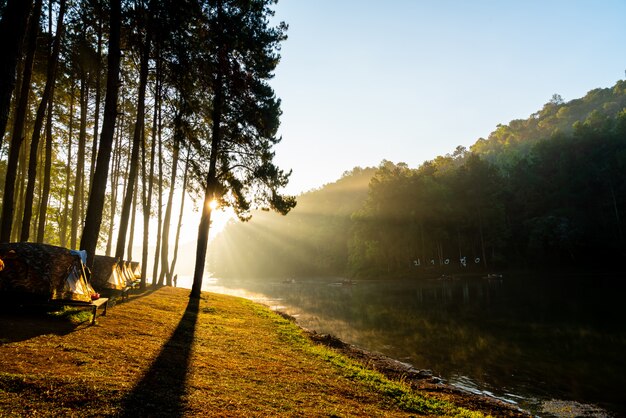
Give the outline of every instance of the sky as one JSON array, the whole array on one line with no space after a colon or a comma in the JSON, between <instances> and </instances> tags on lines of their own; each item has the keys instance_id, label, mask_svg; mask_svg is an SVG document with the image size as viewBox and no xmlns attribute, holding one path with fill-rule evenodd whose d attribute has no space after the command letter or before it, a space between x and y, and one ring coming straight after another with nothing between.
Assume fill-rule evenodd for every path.
<instances>
[{"instance_id":1,"label":"sky","mask_svg":"<svg viewBox=\"0 0 626 418\"><path fill-rule=\"evenodd\" d=\"M284 21L289 25L288 38L282 45L281 60L271 84L282 103L281 142L276 148L276 161L281 168L293 171L287 193L298 194L337 180L346 171L356 166L377 166L384 159L417 167L425 161L452 152L458 144L468 147L481 137L486 137L501 123L527 118L558 93L567 101L581 97L594 88L611 86L626 75L626 1L534 0L514 1L462 0L280 0L274 7L277 21Z\"/></svg>"}]
</instances>

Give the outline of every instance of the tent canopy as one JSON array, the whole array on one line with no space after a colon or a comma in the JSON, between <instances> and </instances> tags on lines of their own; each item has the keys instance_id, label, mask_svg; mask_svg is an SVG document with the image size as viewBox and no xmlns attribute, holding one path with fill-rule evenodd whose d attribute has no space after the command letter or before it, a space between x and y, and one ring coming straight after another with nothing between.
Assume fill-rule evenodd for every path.
<instances>
[{"instance_id":1,"label":"tent canopy","mask_svg":"<svg viewBox=\"0 0 626 418\"><path fill-rule=\"evenodd\" d=\"M132 267L132 261L122 261L119 263L120 269L125 279L128 287L133 287L136 282L137 284L138 280L135 274Z\"/></svg>"},{"instance_id":2,"label":"tent canopy","mask_svg":"<svg viewBox=\"0 0 626 418\"><path fill-rule=\"evenodd\" d=\"M140 263L135 261L131 261L130 264L131 270L135 277L135 279L141 279L141 267Z\"/></svg>"},{"instance_id":3,"label":"tent canopy","mask_svg":"<svg viewBox=\"0 0 626 418\"><path fill-rule=\"evenodd\" d=\"M126 286L126 279L121 270L117 258L101 255L94 255L93 269L91 277L91 283L94 288L100 292L108 290L123 290Z\"/></svg>"},{"instance_id":4,"label":"tent canopy","mask_svg":"<svg viewBox=\"0 0 626 418\"><path fill-rule=\"evenodd\" d=\"M84 267L80 254L75 253L68 249L51 245L34 243L1 243L0 248L0 258L4 266L0 274L0 294L9 298L17 297L21 300L37 302L60 300L91 302L91 297L95 292L86 279Z\"/></svg>"}]
</instances>

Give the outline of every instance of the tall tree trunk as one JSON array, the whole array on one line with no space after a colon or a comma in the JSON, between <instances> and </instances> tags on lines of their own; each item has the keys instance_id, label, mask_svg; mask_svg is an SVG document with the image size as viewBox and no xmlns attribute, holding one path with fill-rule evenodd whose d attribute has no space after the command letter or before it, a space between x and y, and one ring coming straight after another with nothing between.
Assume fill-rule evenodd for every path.
<instances>
[{"instance_id":1,"label":"tall tree trunk","mask_svg":"<svg viewBox=\"0 0 626 418\"><path fill-rule=\"evenodd\" d=\"M145 135L143 135L141 152L142 168L141 176L142 178L142 200L143 222L142 252L141 261L141 266L140 289L144 290L146 286L145 276L147 272L146 266L148 255L149 235L148 231L149 227L150 213L150 209L147 202L148 197L147 194L148 179L146 169L146 142Z\"/></svg>"},{"instance_id":2,"label":"tall tree trunk","mask_svg":"<svg viewBox=\"0 0 626 418\"><path fill-rule=\"evenodd\" d=\"M37 219L36 242L43 243L44 238L47 212L47 208L50 191L50 184L51 166L52 144L52 117L55 86L54 83L51 90L50 99L48 102L48 108L46 112L46 123L44 128L45 134L43 164L44 168L41 172L41 183L39 211ZM54 51L52 31L53 25L52 13L48 13L48 36L49 60L52 60ZM52 11L53 0L48 0L48 10Z\"/></svg>"},{"instance_id":3,"label":"tall tree trunk","mask_svg":"<svg viewBox=\"0 0 626 418\"><path fill-rule=\"evenodd\" d=\"M156 58L155 91L155 102L153 118L152 133L152 139L150 157L150 170L149 175L146 179L145 154L145 141L142 155L143 175L143 200L144 224L142 254L142 263L141 288L145 290L146 284L148 253L149 237L149 226L151 214L152 198L154 181L154 175L155 155L157 139L158 111L160 107L160 50L157 45ZM146 182L148 187L146 195Z\"/></svg>"},{"instance_id":4,"label":"tall tree trunk","mask_svg":"<svg viewBox=\"0 0 626 418\"><path fill-rule=\"evenodd\" d=\"M128 182L121 213L118 239L116 249L116 257L122 259L124 256L126 240L130 211L133 200L135 197L135 187L139 163L139 153L141 145L141 140L145 122L145 97L149 65L149 46L146 41L142 51L140 67L140 80L137 101L137 112L132 144L132 153L130 159L130 169Z\"/></svg>"},{"instance_id":5,"label":"tall tree trunk","mask_svg":"<svg viewBox=\"0 0 626 418\"><path fill-rule=\"evenodd\" d=\"M43 186L41 200L39 208L39 218L36 242L40 243L44 242L48 202L50 193L52 153L52 115L53 111L54 89L53 89L48 106L46 125L45 129L46 133L45 150L45 162L43 174Z\"/></svg>"},{"instance_id":6,"label":"tall tree trunk","mask_svg":"<svg viewBox=\"0 0 626 418\"><path fill-rule=\"evenodd\" d=\"M161 233L163 226L163 152L163 144L161 134L161 109L159 109L159 177L158 188L159 198L157 212L157 243L154 255L154 267L152 279L157 286L163 286L163 281L158 280L159 268L159 260L161 256Z\"/></svg>"},{"instance_id":7,"label":"tall tree trunk","mask_svg":"<svg viewBox=\"0 0 626 418\"><path fill-rule=\"evenodd\" d=\"M14 109L13 110L12 120L10 117L7 123L10 127L14 126L15 116L16 110L21 99L20 95L23 77L25 60L23 56L20 56L18 61L17 70L17 75L15 93L12 100L11 104L10 109ZM4 141L0 138L0 160L6 160L8 157L9 149L10 145L10 141ZM9 112L9 116L11 116L11 112Z\"/></svg>"},{"instance_id":8,"label":"tall tree trunk","mask_svg":"<svg viewBox=\"0 0 626 418\"><path fill-rule=\"evenodd\" d=\"M121 140L121 127L118 127L116 136L116 140L113 155L113 168L111 172L111 181L110 212L110 218L107 242L106 247L106 255L110 257L113 240L113 234L117 204L118 187L122 155ZM122 126L123 124L123 115L122 117Z\"/></svg>"},{"instance_id":9,"label":"tall tree trunk","mask_svg":"<svg viewBox=\"0 0 626 418\"><path fill-rule=\"evenodd\" d=\"M67 230L69 214L69 198L71 183L71 167L73 166L72 155L72 150L73 130L74 122L75 80L72 78L70 89L70 98L71 96L70 105L69 125L68 142L68 158L66 168L66 182L65 186L64 209L62 213L60 232L61 234L61 246L66 248L67 242Z\"/></svg>"},{"instance_id":10,"label":"tall tree trunk","mask_svg":"<svg viewBox=\"0 0 626 418\"><path fill-rule=\"evenodd\" d=\"M71 249L76 249L79 225L81 214L81 207L83 198L84 182L84 174L86 147L86 128L88 104L88 99L89 93L87 75L84 71L81 71L80 80L81 80L80 95L80 103L81 107L78 146L76 162L76 167L73 197L70 242Z\"/></svg>"},{"instance_id":11,"label":"tall tree trunk","mask_svg":"<svg viewBox=\"0 0 626 418\"><path fill-rule=\"evenodd\" d=\"M137 196L139 192L138 186L138 182L139 176L137 176L135 180L135 191L133 195L133 200L131 212L131 217L129 235L127 250L127 260L132 261L132 257L134 241L135 229L136 218L137 204Z\"/></svg>"},{"instance_id":12,"label":"tall tree trunk","mask_svg":"<svg viewBox=\"0 0 626 418\"><path fill-rule=\"evenodd\" d=\"M13 222L11 237L11 241L18 241L20 236L21 228L21 218L24 208L24 200L25 184L27 161L27 154L26 147L22 147L20 151L18 172L16 184L19 185L16 198L15 199L15 215ZM28 145L27 141L26 145Z\"/></svg>"},{"instance_id":13,"label":"tall tree trunk","mask_svg":"<svg viewBox=\"0 0 626 418\"><path fill-rule=\"evenodd\" d=\"M0 22L0 55L2 58L0 61L0 146L5 133L10 107L11 97L15 87L16 71L18 59L21 54L22 45L28 24L28 20L33 4L33 0L8 0L6 4L3 16Z\"/></svg>"},{"instance_id":14,"label":"tall tree trunk","mask_svg":"<svg viewBox=\"0 0 626 418\"><path fill-rule=\"evenodd\" d=\"M16 111L12 139L9 148L3 199L2 214L0 221L0 242L8 242L11 238L13 223L15 185L20 151L24 138L24 129L32 71L39 29L39 18L42 6L42 0L36 0L32 15L28 22L27 53L24 63L24 70L18 106ZM2 110L0 107L0 118L5 118L4 122L0 121L0 128L4 134L4 129L1 125L6 126L6 117L1 114ZM6 16L0 24L4 30L5 20L10 16ZM1 38L0 45L5 43L5 38ZM7 7L7 14L8 9L12 2L8 2ZM10 104L10 94L6 105ZM8 81L14 84L14 79ZM19 31L19 28L12 28Z\"/></svg>"},{"instance_id":15,"label":"tall tree trunk","mask_svg":"<svg viewBox=\"0 0 626 418\"><path fill-rule=\"evenodd\" d=\"M173 158L171 170L170 187L167 204L164 217L163 226L161 250L161 271L159 279L159 282L162 283L165 276L167 275L167 280L166 285L171 286L172 285L171 281L172 277L169 274L169 262L168 258L169 244L169 233L171 220L171 216L176 179L177 168L179 156L180 143L182 134L180 125L181 121L179 119L176 123L174 137Z\"/></svg>"},{"instance_id":16,"label":"tall tree trunk","mask_svg":"<svg viewBox=\"0 0 626 418\"><path fill-rule=\"evenodd\" d=\"M162 197L163 169L162 146L162 103L160 103L158 110L158 167L159 171L158 176L158 204L157 228L156 247L154 259L153 274L153 286L159 286L163 284L158 282L158 273L160 253L162 222Z\"/></svg>"},{"instance_id":17,"label":"tall tree trunk","mask_svg":"<svg viewBox=\"0 0 626 418\"><path fill-rule=\"evenodd\" d=\"M65 10L66 0L61 0L57 23L57 33L53 49L52 56L48 63L47 74L47 78L43 93L42 98L37 110L30 147L30 155L28 171L28 181L26 189L23 218L22 219L21 236L20 240L24 242L29 240L31 220L33 209L33 200L37 171L37 158L43 123L48 102L50 100L56 79L56 70L60 49L60 43L63 36L64 28L63 21ZM83 120L81 116L81 130L82 128ZM80 153L79 155L79 165L80 163Z\"/></svg>"},{"instance_id":18,"label":"tall tree trunk","mask_svg":"<svg viewBox=\"0 0 626 418\"><path fill-rule=\"evenodd\" d=\"M98 146L98 142L97 140L98 136L100 112L101 92L101 67L102 45L102 22L99 18L98 24L97 35L96 65L94 70L96 74L95 97L94 124L93 135L92 151L90 167L90 172L89 193L91 193L94 172L95 170L96 158Z\"/></svg>"},{"instance_id":19,"label":"tall tree trunk","mask_svg":"<svg viewBox=\"0 0 626 418\"><path fill-rule=\"evenodd\" d=\"M41 200L43 193L43 185L44 181L43 176L43 169L41 169L36 173L38 189L36 196L37 196L37 201L33 200L33 209L35 216L35 218L31 225L31 232L35 237L37 232L37 226L39 222L39 209L41 205ZM38 167L44 167L45 162L44 143L42 143L39 148L38 153Z\"/></svg>"},{"instance_id":20,"label":"tall tree trunk","mask_svg":"<svg viewBox=\"0 0 626 418\"><path fill-rule=\"evenodd\" d=\"M172 282L171 281L174 274L175 268L177 262L177 258L179 247L179 242L182 225L183 215L184 211L186 190L188 178L188 173L190 161L190 147L188 147L188 151L184 171L181 198L181 202L177 227L174 250L173 258L171 263L169 272L168 277L168 281Z\"/></svg>"},{"instance_id":21,"label":"tall tree trunk","mask_svg":"<svg viewBox=\"0 0 626 418\"><path fill-rule=\"evenodd\" d=\"M212 111L212 128L211 149L208 174L207 173L205 195L200 223L198 229L198 233L193 283L190 298L200 299L205 264L212 210L210 202L217 197L216 193L218 189L217 172L217 162L221 140L221 122L222 118L224 94L223 87L224 72L226 67L226 52L219 36L218 37L218 63L217 70L214 81L214 92ZM217 0L218 26L221 24L223 11L222 10L222 0Z\"/></svg>"},{"instance_id":22,"label":"tall tree trunk","mask_svg":"<svg viewBox=\"0 0 626 418\"><path fill-rule=\"evenodd\" d=\"M110 31L108 53L107 87L103 125L92 188L88 204L80 247L81 250L86 250L88 255L88 266L92 265L97 245L102 218L106 189L117 111L117 103L120 74L119 76L120 63L121 0L110 0Z\"/></svg>"}]
</instances>

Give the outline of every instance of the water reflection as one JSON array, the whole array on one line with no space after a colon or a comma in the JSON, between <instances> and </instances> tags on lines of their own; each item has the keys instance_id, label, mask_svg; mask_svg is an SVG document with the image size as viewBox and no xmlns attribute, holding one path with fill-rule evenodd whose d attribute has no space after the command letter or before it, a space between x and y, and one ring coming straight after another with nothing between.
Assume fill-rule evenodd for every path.
<instances>
[{"instance_id":1,"label":"water reflection","mask_svg":"<svg viewBox=\"0 0 626 418\"><path fill-rule=\"evenodd\" d=\"M626 310L621 302L622 286L612 279L575 280L569 277L565 282L551 277L531 281L527 276L502 280L467 279L457 280L360 282L346 286L336 281L309 281L296 283L241 281L216 281L205 285L204 290L232 294L253 299L296 316L300 325L324 333L330 333L364 348L377 351L412 364L418 368L427 368L451 382L471 390L491 393L516 402L522 397L522 405L530 399L566 399L593 403L620 413L624 413L623 389L626 385L626 361L623 355L626 348Z\"/></svg>"}]
</instances>

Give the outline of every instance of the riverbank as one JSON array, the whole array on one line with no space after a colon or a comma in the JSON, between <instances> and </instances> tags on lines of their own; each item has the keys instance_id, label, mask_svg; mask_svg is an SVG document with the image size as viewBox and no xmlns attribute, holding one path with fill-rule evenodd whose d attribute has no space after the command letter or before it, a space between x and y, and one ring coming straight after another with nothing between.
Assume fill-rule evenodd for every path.
<instances>
[{"instance_id":1,"label":"riverbank","mask_svg":"<svg viewBox=\"0 0 626 418\"><path fill-rule=\"evenodd\" d=\"M229 296L205 293L197 303L189 302L187 289L166 288L131 296L129 301L113 306L105 317L98 317L96 326L72 325L68 321L37 314L16 315L4 312L0 316L0 416L413 416L417 415L434 416L526 416L509 406L491 399L465 393L438 383L428 376L395 369L395 374L370 352L352 356L347 348L326 337L309 338L305 332L290 321L253 302ZM325 345L314 343L316 339L327 340ZM374 369L388 374L389 378Z\"/></svg>"}]
</instances>

